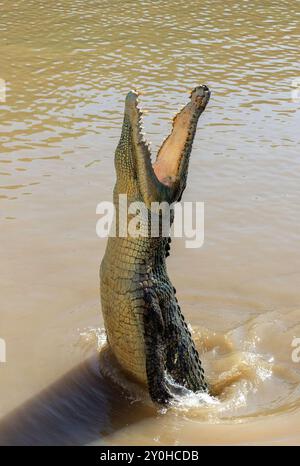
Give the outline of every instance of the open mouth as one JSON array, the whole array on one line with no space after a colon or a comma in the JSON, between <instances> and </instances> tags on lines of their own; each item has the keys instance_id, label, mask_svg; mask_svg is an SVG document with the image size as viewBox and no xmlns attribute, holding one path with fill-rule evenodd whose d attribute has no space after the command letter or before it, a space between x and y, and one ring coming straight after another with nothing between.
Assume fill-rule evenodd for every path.
<instances>
[{"instance_id":1,"label":"open mouth","mask_svg":"<svg viewBox=\"0 0 300 466\"><path fill-rule=\"evenodd\" d=\"M189 157L199 117L204 110L210 98L210 90L206 85L202 85L195 88L190 95L190 100L173 119L173 124L171 132L163 142L158 152L156 159L152 165L154 173L158 181L171 189L187 170ZM126 101L126 109L130 114L132 124L136 120L139 144L143 146L143 154L151 158L149 146L143 133L142 120L142 112L138 105L138 93L132 90L128 95Z\"/></svg>"}]
</instances>

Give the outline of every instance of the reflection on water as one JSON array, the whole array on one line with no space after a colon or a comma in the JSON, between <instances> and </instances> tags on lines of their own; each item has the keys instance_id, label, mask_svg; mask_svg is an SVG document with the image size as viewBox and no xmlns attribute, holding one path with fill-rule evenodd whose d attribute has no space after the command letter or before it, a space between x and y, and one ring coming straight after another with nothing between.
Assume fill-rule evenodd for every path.
<instances>
[{"instance_id":1,"label":"reflection on water","mask_svg":"<svg viewBox=\"0 0 300 466\"><path fill-rule=\"evenodd\" d=\"M96 358L90 358L66 374L59 380L6 417L0 424L0 445L83 445L97 441L101 444L106 436L132 422L138 422L140 418L144 419L154 414L153 408L141 407L136 407L133 413L132 405L125 397L118 387L107 383L100 374Z\"/></svg>"},{"instance_id":2,"label":"reflection on water","mask_svg":"<svg viewBox=\"0 0 300 466\"><path fill-rule=\"evenodd\" d=\"M146 0L137 2L65 0L55 3L17 1L0 3L0 78L5 80L7 89L6 102L0 102L0 148L1 296L0 337L7 341L8 363L0 368L2 395L0 438L23 443L88 443L102 441L109 443L190 443L299 441L299 366L291 361L291 339L300 336L299 286L300 264L299 102L291 100L292 81L299 76L299 4L291 1L176 2ZM166 412L157 412L144 401L134 404L134 410L122 391L96 370L94 361L82 362L88 355L81 345L75 350L78 329L102 325L98 304L98 267L105 246L95 236L95 206L99 201L110 199L114 178L112 155L121 129L124 96L132 86L142 90L142 105L145 110L145 124L154 152L169 129L172 115L185 103L190 89L204 82L213 90L210 103L200 122L193 153L185 200L205 201L206 236L204 248L190 252L178 241L169 262L170 274L179 292L183 310L193 326L216 397L206 407L191 393Z\"/></svg>"}]
</instances>

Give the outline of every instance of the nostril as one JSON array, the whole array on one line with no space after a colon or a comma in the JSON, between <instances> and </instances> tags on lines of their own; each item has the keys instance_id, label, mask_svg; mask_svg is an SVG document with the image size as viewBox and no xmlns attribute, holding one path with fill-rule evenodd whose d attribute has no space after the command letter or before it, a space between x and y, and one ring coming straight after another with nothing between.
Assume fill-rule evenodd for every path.
<instances>
[{"instance_id":1,"label":"nostril","mask_svg":"<svg viewBox=\"0 0 300 466\"><path fill-rule=\"evenodd\" d=\"M209 89L207 85L202 85L203 89L206 91L210 90Z\"/></svg>"}]
</instances>

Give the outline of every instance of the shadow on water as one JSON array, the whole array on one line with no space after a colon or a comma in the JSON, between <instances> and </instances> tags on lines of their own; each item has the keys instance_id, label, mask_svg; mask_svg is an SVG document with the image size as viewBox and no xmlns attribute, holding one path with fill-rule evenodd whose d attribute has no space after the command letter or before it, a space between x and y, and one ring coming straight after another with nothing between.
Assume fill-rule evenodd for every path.
<instances>
[{"instance_id":1,"label":"shadow on water","mask_svg":"<svg viewBox=\"0 0 300 466\"><path fill-rule=\"evenodd\" d=\"M95 441L105 444L105 437L127 426L147 417L152 417L156 413L152 408L144 406L138 402L133 405L120 388L100 373L95 355L74 368L48 387L6 416L0 423L0 445L82 445L91 443Z\"/></svg>"}]
</instances>

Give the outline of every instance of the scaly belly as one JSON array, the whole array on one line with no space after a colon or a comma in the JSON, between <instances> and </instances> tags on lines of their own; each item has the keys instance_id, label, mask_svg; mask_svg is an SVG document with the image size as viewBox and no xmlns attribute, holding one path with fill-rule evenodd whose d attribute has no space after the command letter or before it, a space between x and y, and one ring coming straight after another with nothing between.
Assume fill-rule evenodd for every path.
<instances>
[{"instance_id":1,"label":"scaly belly","mask_svg":"<svg viewBox=\"0 0 300 466\"><path fill-rule=\"evenodd\" d=\"M135 379L143 384L147 383L143 322L143 309L137 305L133 307L132 302L129 296L120 294L115 292L102 284L102 311L109 344L111 349L122 368Z\"/></svg>"}]
</instances>

